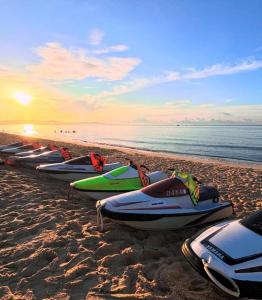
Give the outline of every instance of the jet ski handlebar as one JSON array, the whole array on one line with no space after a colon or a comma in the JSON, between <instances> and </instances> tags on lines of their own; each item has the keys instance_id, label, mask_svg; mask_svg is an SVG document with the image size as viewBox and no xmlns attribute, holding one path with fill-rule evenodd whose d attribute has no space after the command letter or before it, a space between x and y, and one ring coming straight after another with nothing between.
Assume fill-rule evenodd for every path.
<instances>
[{"instance_id":1,"label":"jet ski handlebar","mask_svg":"<svg viewBox=\"0 0 262 300\"><path fill-rule=\"evenodd\" d=\"M203 183L199 180L194 176L193 175L194 182L195 180L198 184L202 184ZM173 168L172 168L168 168L168 171L172 171L173 172L177 170Z\"/></svg>"}]
</instances>

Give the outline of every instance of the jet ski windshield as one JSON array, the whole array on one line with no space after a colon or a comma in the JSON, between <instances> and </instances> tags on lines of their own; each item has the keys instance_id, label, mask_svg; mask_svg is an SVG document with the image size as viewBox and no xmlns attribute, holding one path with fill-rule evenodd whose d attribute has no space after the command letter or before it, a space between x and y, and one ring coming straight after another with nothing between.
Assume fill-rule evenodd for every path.
<instances>
[{"instance_id":1,"label":"jet ski windshield","mask_svg":"<svg viewBox=\"0 0 262 300\"><path fill-rule=\"evenodd\" d=\"M127 166L123 166L121 167L120 167L111 171L106 174L105 175L105 176L110 178L110 176L115 177L121 176L122 175L126 173L129 169L129 167Z\"/></svg>"},{"instance_id":2,"label":"jet ski windshield","mask_svg":"<svg viewBox=\"0 0 262 300\"><path fill-rule=\"evenodd\" d=\"M188 192L188 191L184 184L179 179L171 177L172 178L165 179L158 182L145 187L141 190L143 193L148 195L152 197L162 198L183 196L189 193Z\"/></svg>"},{"instance_id":3,"label":"jet ski windshield","mask_svg":"<svg viewBox=\"0 0 262 300\"><path fill-rule=\"evenodd\" d=\"M240 223L247 228L255 232L260 235L262 235L262 210L258 210L260 211L255 212L252 214L241 220Z\"/></svg>"}]
</instances>

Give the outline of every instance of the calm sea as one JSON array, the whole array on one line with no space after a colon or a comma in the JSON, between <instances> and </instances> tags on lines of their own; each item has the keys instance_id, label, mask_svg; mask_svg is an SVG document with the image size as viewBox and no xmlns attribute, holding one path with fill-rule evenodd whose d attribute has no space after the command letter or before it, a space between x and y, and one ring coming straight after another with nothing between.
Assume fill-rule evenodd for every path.
<instances>
[{"instance_id":1,"label":"calm sea","mask_svg":"<svg viewBox=\"0 0 262 300\"><path fill-rule=\"evenodd\" d=\"M36 125L27 124L23 125L0 125L0 130L15 133L24 133L50 137L66 138L69 140L77 140L138 148L154 151L161 151L192 156L211 157L250 162L255 162L262 163L262 126L227 126L223 125L215 126L194 125L166 126L142 125L133 125L87 124L81 125L77 124L73 125Z\"/></svg>"}]
</instances>

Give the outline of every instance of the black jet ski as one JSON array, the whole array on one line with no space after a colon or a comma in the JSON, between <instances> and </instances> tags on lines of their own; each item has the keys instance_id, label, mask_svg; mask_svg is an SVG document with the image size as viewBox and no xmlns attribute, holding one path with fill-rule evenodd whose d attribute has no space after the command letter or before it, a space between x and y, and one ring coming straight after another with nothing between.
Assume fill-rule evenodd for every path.
<instances>
[{"instance_id":1,"label":"black jet ski","mask_svg":"<svg viewBox=\"0 0 262 300\"><path fill-rule=\"evenodd\" d=\"M48 146L43 146L39 148L36 149L23 152L16 153L15 156L23 157L27 156L40 154L46 152L60 149L56 146L51 144L46 145Z\"/></svg>"},{"instance_id":2,"label":"black jet ski","mask_svg":"<svg viewBox=\"0 0 262 300\"><path fill-rule=\"evenodd\" d=\"M35 143L31 143L23 145L18 147L8 148L1 151L2 154L16 154L22 152L38 149L42 147L42 145L38 142L33 142Z\"/></svg>"},{"instance_id":3,"label":"black jet ski","mask_svg":"<svg viewBox=\"0 0 262 300\"><path fill-rule=\"evenodd\" d=\"M262 299L262 209L242 219L223 222L203 230L191 238L186 240L182 247L182 251L185 257L192 266L195 269L203 276L229 295L237 297L242 297L256 299Z\"/></svg>"},{"instance_id":4,"label":"black jet ski","mask_svg":"<svg viewBox=\"0 0 262 300\"><path fill-rule=\"evenodd\" d=\"M37 155L33 155L22 157L15 156L11 156L5 161L6 165L14 166L31 167L35 168L37 165L45 163L56 163L71 159L72 157L68 149L66 148L61 148L58 150L48 151Z\"/></svg>"},{"instance_id":5,"label":"black jet ski","mask_svg":"<svg viewBox=\"0 0 262 300\"><path fill-rule=\"evenodd\" d=\"M22 142L16 142L11 144L3 145L0 146L0 153L4 150L8 149L13 148L19 147L25 145L25 142L21 141Z\"/></svg>"}]
</instances>

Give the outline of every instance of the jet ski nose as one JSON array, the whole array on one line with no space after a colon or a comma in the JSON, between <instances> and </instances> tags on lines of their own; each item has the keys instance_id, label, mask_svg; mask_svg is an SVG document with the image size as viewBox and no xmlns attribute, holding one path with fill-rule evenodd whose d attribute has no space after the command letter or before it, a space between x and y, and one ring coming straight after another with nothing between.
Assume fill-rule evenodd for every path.
<instances>
[{"instance_id":1,"label":"jet ski nose","mask_svg":"<svg viewBox=\"0 0 262 300\"><path fill-rule=\"evenodd\" d=\"M76 184L76 182L71 182L70 185L70 187L74 188Z\"/></svg>"},{"instance_id":2,"label":"jet ski nose","mask_svg":"<svg viewBox=\"0 0 262 300\"><path fill-rule=\"evenodd\" d=\"M101 210L102 211L106 205L106 201L102 200L98 200L96 203L96 208Z\"/></svg>"},{"instance_id":3,"label":"jet ski nose","mask_svg":"<svg viewBox=\"0 0 262 300\"><path fill-rule=\"evenodd\" d=\"M96 208L102 207L101 206L101 201L99 199L96 203Z\"/></svg>"}]
</instances>

